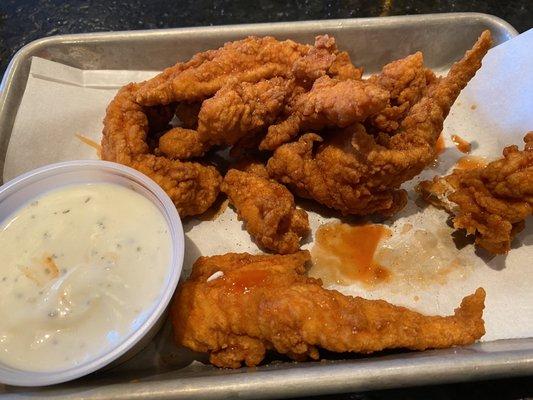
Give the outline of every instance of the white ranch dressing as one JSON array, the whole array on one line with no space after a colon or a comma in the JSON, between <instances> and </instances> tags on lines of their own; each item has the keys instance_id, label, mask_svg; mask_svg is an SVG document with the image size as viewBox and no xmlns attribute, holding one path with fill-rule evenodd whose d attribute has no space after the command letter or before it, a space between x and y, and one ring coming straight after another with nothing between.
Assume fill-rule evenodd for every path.
<instances>
[{"instance_id":1,"label":"white ranch dressing","mask_svg":"<svg viewBox=\"0 0 533 400\"><path fill-rule=\"evenodd\" d=\"M156 206L142 195L122 186L104 183L66 186L47 193L25 205L0 224L0 363L27 371L53 371L66 369L94 359L109 351L125 338L137 330L149 316L161 294L169 273L171 250L171 239L165 219Z\"/></svg>"}]
</instances>

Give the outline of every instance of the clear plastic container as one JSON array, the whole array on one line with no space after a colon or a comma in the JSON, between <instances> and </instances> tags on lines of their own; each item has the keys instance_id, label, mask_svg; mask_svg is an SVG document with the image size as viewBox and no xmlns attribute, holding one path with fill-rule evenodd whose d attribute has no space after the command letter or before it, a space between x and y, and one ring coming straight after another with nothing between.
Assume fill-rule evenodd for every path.
<instances>
[{"instance_id":1,"label":"clear plastic container","mask_svg":"<svg viewBox=\"0 0 533 400\"><path fill-rule=\"evenodd\" d=\"M145 346L161 326L165 312L176 288L181 272L184 253L184 236L180 218L172 201L156 183L143 174L131 168L111 162L90 160L80 160L53 164L31 171L16 178L0 187L0 221L2 221L33 198L38 197L49 191L63 186L87 183L111 183L127 187L146 197L157 206L166 220L171 237L172 247L169 271L158 301L151 316L143 323L141 327L108 352L85 363L62 371L46 372L32 372L15 369L0 362L0 383L22 386L41 386L65 382L88 374L109 365L131 357Z\"/></svg>"}]
</instances>

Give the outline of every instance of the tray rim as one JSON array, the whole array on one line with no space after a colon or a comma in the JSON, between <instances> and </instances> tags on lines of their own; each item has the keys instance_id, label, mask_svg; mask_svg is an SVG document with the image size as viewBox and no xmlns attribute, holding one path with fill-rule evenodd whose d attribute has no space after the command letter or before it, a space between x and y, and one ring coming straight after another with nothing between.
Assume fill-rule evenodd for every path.
<instances>
[{"instance_id":1,"label":"tray rim","mask_svg":"<svg viewBox=\"0 0 533 400\"><path fill-rule=\"evenodd\" d=\"M229 392L244 398L278 398L286 396L313 395L418 385L526 375L533 374L533 338L509 339L444 350L433 350L420 353L406 353L407 357L379 357L367 359L349 360L345 362L310 363L263 370L247 369L235 374L180 378L171 380L158 380L136 383L134 387L148 398L180 398L185 397L218 398L227 396ZM250 29L290 26L293 31L330 27L353 23L361 27L381 24L386 20L388 24L420 23L424 20L446 23L449 19L482 20L508 34L510 39L519 33L508 23L500 18L489 14L469 13L447 13L340 19L225 25L127 31L85 33L60 35L38 39L27 44L16 52L7 67L0 85L0 146L9 139L22 94L18 98L13 98L13 83L16 77L25 72L24 86L28 76L28 71L23 71L23 63L39 50L50 45L86 42L96 43L127 38L162 38L180 32L200 33L213 32L222 29L233 32L245 32ZM117 383L101 388L105 390L113 390L116 396L129 396L125 389L133 385L129 383ZM4 158L0 162L0 184L2 180ZM386 382L381 378L384 367L388 373ZM6 393L0 397L13 395L19 398L21 393ZM497 350L504 343L512 350ZM279 384L288 378L292 379L290 384ZM451 356L446 363L442 363L443 356ZM409 378L406 378L405 368L409 369ZM7 114L13 112L9 121Z\"/></svg>"}]
</instances>

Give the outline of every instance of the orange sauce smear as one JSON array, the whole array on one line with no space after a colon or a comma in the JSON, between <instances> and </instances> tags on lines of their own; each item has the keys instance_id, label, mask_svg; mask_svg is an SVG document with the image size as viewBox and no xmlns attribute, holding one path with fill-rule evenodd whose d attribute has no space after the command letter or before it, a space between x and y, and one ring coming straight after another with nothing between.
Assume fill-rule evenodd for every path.
<instances>
[{"instance_id":1,"label":"orange sauce smear","mask_svg":"<svg viewBox=\"0 0 533 400\"><path fill-rule=\"evenodd\" d=\"M471 149L471 144L467 141L457 135L452 135L451 138L457 149L463 153L470 153Z\"/></svg>"},{"instance_id":2,"label":"orange sauce smear","mask_svg":"<svg viewBox=\"0 0 533 400\"><path fill-rule=\"evenodd\" d=\"M251 270L243 273L238 274L235 278L230 278L230 291L241 293L248 293L253 287L261 285L267 279L268 275L268 270Z\"/></svg>"},{"instance_id":3,"label":"orange sauce smear","mask_svg":"<svg viewBox=\"0 0 533 400\"><path fill-rule=\"evenodd\" d=\"M459 159L454 168L457 169L464 170L468 170L477 168L481 168L487 165L487 162L485 158L477 156L466 156Z\"/></svg>"},{"instance_id":4,"label":"orange sauce smear","mask_svg":"<svg viewBox=\"0 0 533 400\"><path fill-rule=\"evenodd\" d=\"M101 145L98 143L97 143L91 139L84 136L80 134L75 134L76 137L82 142L96 149L98 157L101 158Z\"/></svg>"},{"instance_id":5,"label":"orange sauce smear","mask_svg":"<svg viewBox=\"0 0 533 400\"><path fill-rule=\"evenodd\" d=\"M324 283L352 284L355 280L369 286L389 280L392 275L389 270L375 261L374 256L379 243L382 239L391 235L390 229L381 225L371 225L353 226L342 223L331 223L320 226L316 232L315 245L312 251L313 265L309 275L323 279Z\"/></svg>"}]
</instances>

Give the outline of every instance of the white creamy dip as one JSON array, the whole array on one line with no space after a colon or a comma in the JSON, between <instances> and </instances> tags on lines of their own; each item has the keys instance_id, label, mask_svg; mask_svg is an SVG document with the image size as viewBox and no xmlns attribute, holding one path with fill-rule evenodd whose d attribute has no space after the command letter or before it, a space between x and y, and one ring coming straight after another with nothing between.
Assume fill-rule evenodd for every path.
<instances>
[{"instance_id":1,"label":"white creamy dip","mask_svg":"<svg viewBox=\"0 0 533 400\"><path fill-rule=\"evenodd\" d=\"M96 358L114 347L125 338L137 330L150 315L161 294L169 275L171 252L171 237L164 217L153 203L140 194L122 186L104 183L67 186L47 193L23 206L0 224L0 363L27 371L53 371L66 369Z\"/></svg>"}]
</instances>

